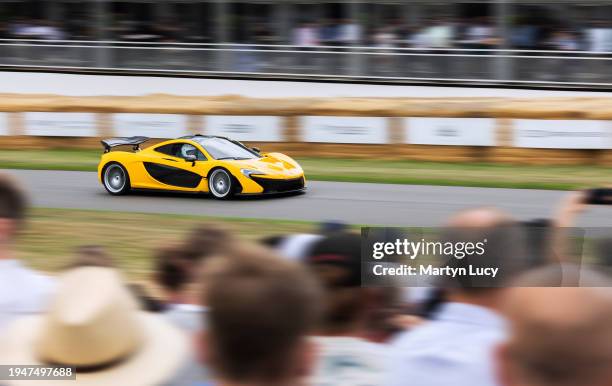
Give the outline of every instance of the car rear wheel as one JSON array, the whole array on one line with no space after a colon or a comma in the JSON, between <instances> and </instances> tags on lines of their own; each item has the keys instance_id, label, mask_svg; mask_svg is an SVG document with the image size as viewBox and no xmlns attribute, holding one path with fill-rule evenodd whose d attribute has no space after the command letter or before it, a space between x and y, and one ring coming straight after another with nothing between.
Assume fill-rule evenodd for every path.
<instances>
[{"instance_id":1,"label":"car rear wheel","mask_svg":"<svg viewBox=\"0 0 612 386\"><path fill-rule=\"evenodd\" d=\"M113 163L104 168L103 179L103 183L105 188L110 194L115 195L121 195L125 194L130 191L130 183L129 176L127 172L123 166L117 163Z\"/></svg>"},{"instance_id":2,"label":"car rear wheel","mask_svg":"<svg viewBox=\"0 0 612 386\"><path fill-rule=\"evenodd\" d=\"M234 189L233 179L229 173L224 169L215 169L210 175L208 180L210 193L216 198L223 199L231 197L233 193Z\"/></svg>"}]
</instances>

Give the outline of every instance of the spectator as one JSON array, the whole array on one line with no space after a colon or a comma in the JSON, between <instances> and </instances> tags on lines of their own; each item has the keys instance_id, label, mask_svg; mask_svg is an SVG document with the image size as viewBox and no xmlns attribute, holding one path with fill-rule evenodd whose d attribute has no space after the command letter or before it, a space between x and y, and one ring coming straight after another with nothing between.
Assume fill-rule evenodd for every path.
<instances>
[{"instance_id":1,"label":"spectator","mask_svg":"<svg viewBox=\"0 0 612 386\"><path fill-rule=\"evenodd\" d=\"M325 289L324 300L324 312L322 324L315 339L319 348L319 357L312 382L313 386L334 385L342 385L365 386L382 384L384 377L387 361L385 346L366 340L372 333L370 329L371 316L377 308L379 289L361 287L361 239L359 235L348 233L338 233L327 237L315 244L307 262Z\"/></svg>"},{"instance_id":2,"label":"spectator","mask_svg":"<svg viewBox=\"0 0 612 386\"><path fill-rule=\"evenodd\" d=\"M553 261L564 262L568 260L575 251L573 242L572 227L576 225L577 217L588 209L588 200L589 196L587 191L575 191L565 195L555 209L553 221L554 226L552 234L550 236L551 242L550 255L546 260Z\"/></svg>"},{"instance_id":3,"label":"spectator","mask_svg":"<svg viewBox=\"0 0 612 386\"><path fill-rule=\"evenodd\" d=\"M420 28L415 28L412 34L408 37L408 41L410 45L414 48L418 48L422 49L431 47L431 42L429 38L428 31L429 33L429 27L422 27Z\"/></svg>"},{"instance_id":4,"label":"spectator","mask_svg":"<svg viewBox=\"0 0 612 386\"><path fill-rule=\"evenodd\" d=\"M294 33L293 45L304 47L309 47L318 46L319 44L318 34L314 24L305 22L301 24L301 26L296 29Z\"/></svg>"},{"instance_id":5,"label":"spectator","mask_svg":"<svg viewBox=\"0 0 612 386\"><path fill-rule=\"evenodd\" d=\"M9 31L9 27L8 23L4 22L0 22L0 38L3 39L7 39L11 38Z\"/></svg>"},{"instance_id":6,"label":"spectator","mask_svg":"<svg viewBox=\"0 0 612 386\"><path fill-rule=\"evenodd\" d=\"M527 287L514 289L509 298L507 312L510 322L510 339L498 349L496 357L500 382L504 386L607 386L611 384L612 375L612 293L610 280L590 272L581 272L579 267L564 267L564 278L580 276L582 284L591 288L566 287L562 288L546 287L559 285L560 273L558 266L531 275L531 280L522 282Z\"/></svg>"},{"instance_id":7,"label":"spectator","mask_svg":"<svg viewBox=\"0 0 612 386\"><path fill-rule=\"evenodd\" d=\"M376 47L383 48L393 48L395 44L396 38L393 30L389 27L383 27L378 29L373 39Z\"/></svg>"},{"instance_id":8,"label":"spectator","mask_svg":"<svg viewBox=\"0 0 612 386\"><path fill-rule=\"evenodd\" d=\"M325 235L337 232L341 232L347 229L348 225L342 222L336 221L326 221L319 225L317 233L298 233L283 235L268 236L260 241L262 244L274 249L283 257L293 260L302 261L308 256L313 245Z\"/></svg>"},{"instance_id":9,"label":"spectator","mask_svg":"<svg viewBox=\"0 0 612 386\"><path fill-rule=\"evenodd\" d=\"M198 331L202 320L202 313L207 311L199 303L198 295L200 266L204 260L218 253L223 250L231 247L233 238L231 234L223 229L212 225L204 225L192 230L183 243L161 249L158 253L156 259L157 263L155 280L162 288L167 302L165 315L172 323L186 332L191 333Z\"/></svg>"},{"instance_id":10,"label":"spectator","mask_svg":"<svg viewBox=\"0 0 612 386\"><path fill-rule=\"evenodd\" d=\"M301 233L297 234L292 234L284 236L280 239L278 241L276 248L281 256L293 260L302 261L308 254L312 245L322 238L322 236L317 234Z\"/></svg>"},{"instance_id":11,"label":"spectator","mask_svg":"<svg viewBox=\"0 0 612 386\"><path fill-rule=\"evenodd\" d=\"M110 268L115 268L116 266L113 257L109 255L102 245L84 245L77 248L74 260L70 262L67 268L69 269L87 266L92 266Z\"/></svg>"},{"instance_id":12,"label":"spectator","mask_svg":"<svg viewBox=\"0 0 612 386\"><path fill-rule=\"evenodd\" d=\"M11 321L20 316L39 313L45 310L50 296L54 290L54 281L48 277L32 270L23 265L16 257L14 248L15 238L24 225L26 215L27 201L25 194L18 185L9 175L2 173L0 177L0 331Z\"/></svg>"},{"instance_id":13,"label":"spectator","mask_svg":"<svg viewBox=\"0 0 612 386\"><path fill-rule=\"evenodd\" d=\"M12 24L10 30L12 35L17 38L32 39L58 40L62 40L66 38L64 31L54 22L45 20L32 20L28 21L21 19L17 19Z\"/></svg>"},{"instance_id":14,"label":"spectator","mask_svg":"<svg viewBox=\"0 0 612 386\"><path fill-rule=\"evenodd\" d=\"M202 302L210 307L207 320L208 328L201 338L203 359L212 370L217 386L238 385L297 386L302 384L304 377L309 375L315 351L314 345L306 338L312 331L318 318L319 289L315 281L298 265L274 256L267 251L245 249L225 257L221 257L207 264Z\"/></svg>"},{"instance_id":15,"label":"spectator","mask_svg":"<svg viewBox=\"0 0 612 386\"><path fill-rule=\"evenodd\" d=\"M376 65L375 69L377 73L384 74L390 74L397 70L394 65L394 57L390 55L381 55L379 54L393 53L391 49L395 47L396 39L394 30L389 26L385 27L382 27L378 29L372 38L374 46L382 49L374 51L380 55L374 56L374 62Z\"/></svg>"},{"instance_id":16,"label":"spectator","mask_svg":"<svg viewBox=\"0 0 612 386\"><path fill-rule=\"evenodd\" d=\"M265 45L274 44L280 44L278 37L274 36L270 29L268 25L263 23L260 23L254 26L254 40L256 44L261 44Z\"/></svg>"},{"instance_id":17,"label":"spectator","mask_svg":"<svg viewBox=\"0 0 612 386\"><path fill-rule=\"evenodd\" d=\"M491 23L489 19L485 17L478 20L467 29L467 35L468 41L472 43L474 48L485 49L489 49L494 48L499 43L495 27Z\"/></svg>"},{"instance_id":18,"label":"spectator","mask_svg":"<svg viewBox=\"0 0 612 386\"><path fill-rule=\"evenodd\" d=\"M329 21L323 22L319 30L320 35L319 40L322 45L327 45L332 46L337 44L338 40L338 32L339 30L338 25L333 22L333 20L327 20Z\"/></svg>"},{"instance_id":19,"label":"spectator","mask_svg":"<svg viewBox=\"0 0 612 386\"><path fill-rule=\"evenodd\" d=\"M579 50L579 43L577 37L570 31L563 30L554 32L549 42L549 47L554 50L565 51L574 51Z\"/></svg>"},{"instance_id":20,"label":"spectator","mask_svg":"<svg viewBox=\"0 0 612 386\"><path fill-rule=\"evenodd\" d=\"M77 248L74 260L69 263L65 269L69 270L74 268L87 267L117 268L115 261L107 252L103 246L95 245L84 245ZM163 309L163 303L156 298L149 295L145 288L141 285L136 283L129 283L128 288L137 299L144 310L152 312L161 312Z\"/></svg>"},{"instance_id":21,"label":"spectator","mask_svg":"<svg viewBox=\"0 0 612 386\"><path fill-rule=\"evenodd\" d=\"M532 50L537 48L538 42L538 27L532 24L525 20L519 22L517 26L513 29L511 34L510 39L512 46L518 49L528 50Z\"/></svg>"},{"instance_id":22,"label":"spectator","mask_svg":"<svg viewBox=\"0 0 612 386\"><path fill-rule=\"evenodd\" d=\"M446 288L445 301L434 314L431 321L411 331L401 334L393 344L394 349L389 379L386 385L399 386L414 384L420 386L465 385L473 385L476 380L479 386L490 386L496 384L492 368L492 355L494 347L505 338L505 324L500 312L507 289L493 288L491 283L477 276L473 281L445 282L441 284ZM451 220L446 239L457 241L470 241L464 236L465 232L475 239L488 239L488 244L484 254L476 259L453 259L452 264L480 264L499 267L507 275L518 272L522 269L521 258L525 254L512 221L507 215L494 209L483 208L461 212Z\"/></svg>"},{"instance_id":23,"label":"spectator","mask_svg":"<svg viewBox=\"0 0 612 386\"><path fill-rule=\"evenodd\" d=\"M588 43L589 51L596 52L612 52L612 28L610 28L606 21L595 21L592 25L587 31L587 39Z\"/></svg>"},{"instance_id":24,"label":"spectator","mask_svg":"<svg viewBox=\"0 0 612 386\"><path fill-rule=\"evenodd\" d=\"M212 225L203 225L192 230L185 240L178 245L166 247L160 251L157 257L157 279L164 289L166 296L167 304L164 315L167 320L195 339L207 328L205 321L209 311L206 303L200 303L199 294L206 282L202 280L202 272L208 261L216 255L236 253L243 247L243 243L238 243L230 233L222 228ZM209 369L200 365L198 359L194 354L186 360L185 365L168 386L183 386L200 385L210 380Z\"/></svg>"},{"instance_id":25,"label":"spectator","mask_svg":"<svg viewBox=\"0 0 612 386\"><path fill-rule=\"evenodd\" d=\"M444 18L438 22L432 22L431 26L425 30L426 37L425 43L427 48L452 48L455 37L455 33L454 26L446 20Z\"/></svg>"},{"instance_id":26,"label":"spectator","mask_svg":"<svg viewBox=\"0 0 612 386\"><path fill-rule=\"evenodd\" d=\"M339 27L339 36L338 38L341 45L351 46L352 45L360 45L362 38L362 27L354 21L350 19L343 19Z\"/></svg>"},{"instance_id":27,"label":"spectator","mask_svg":"<svg viewBox=\"0 0 612 386\"><path fill-rule=\"evenodd\" d=\"M76 367L78 372L77 381L67 381L78 385L115 385L148 386L165 384L181 366L188 353L188 340L180 331L166 322L158 315L139 311L136 300L127 289L117 272L111 269L98 267L83 267L68 271L61 276L57 293L47 314L19 319L10 327L4 340L0 360L1 364L40 365L47 366L59 364Z\"/></svg>"},{"instance_id":28,"label":"spectator","mask_svg":"<svg viewBox=\"0 0 612 386\"><path fill-rule=\"evenodd\" d=\"M43 21L38 28L37 33L38 38L48 40L65 40L66 36L63 30L59 27L57 23L50 21Z\"/></svg>"},{"instance_id":29,"label":"spectator","mask_svg":"<svg viewBox=\"0 0 612 386\"><path fill-rule=\"evenodd\" d=\"M8 31L12 37L17 38L28 38L29 36L30 22L23 18L15 18L9 25Z\"/></svg>"}]
</instances>

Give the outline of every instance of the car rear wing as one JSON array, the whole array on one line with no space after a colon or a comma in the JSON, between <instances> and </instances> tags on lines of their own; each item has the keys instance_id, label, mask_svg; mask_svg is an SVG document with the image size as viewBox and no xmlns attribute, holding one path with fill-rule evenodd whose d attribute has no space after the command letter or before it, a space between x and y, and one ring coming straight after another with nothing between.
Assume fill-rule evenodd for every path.
<instances>
[{"instance_id":1,"label":"car rear wing","mask_svg":"<svg viewBox=\"0 0 612 386\"><path fill-rule=\"evenodd\" d=\"M139 145L149 140L149 137L139 136L133 136L131 137L119 137L106 139L101 141L101 142L104 147L104 152L106 153L110 151L114 147L120 146L131 145L134 151L136 151L140 149Z\"/></svg>"}]
</instances>

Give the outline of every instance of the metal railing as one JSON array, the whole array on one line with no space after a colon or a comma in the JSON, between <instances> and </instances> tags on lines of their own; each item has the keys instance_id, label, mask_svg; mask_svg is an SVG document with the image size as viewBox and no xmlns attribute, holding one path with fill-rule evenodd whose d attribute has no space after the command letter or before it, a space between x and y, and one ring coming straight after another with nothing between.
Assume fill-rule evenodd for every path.
<instances>
[{"instance_id":1,"label":"metal railing","mask_svg":"<svg viewBox=\"0 0 612 386\"><path fill-rule=\"evenodd\" d=\"M0 39L0 68L22 68L77 71L105 71L177 74L328 79L353 79L378 81L483 84L517 84L583 87L612 87L612 53L585 51L522 50L471 48L386 48L363 46L328 46L306 47L287 45L240 44L220 43L199 44L182 42L172 43L114 41Z\"/></svg>"}]
</instances>

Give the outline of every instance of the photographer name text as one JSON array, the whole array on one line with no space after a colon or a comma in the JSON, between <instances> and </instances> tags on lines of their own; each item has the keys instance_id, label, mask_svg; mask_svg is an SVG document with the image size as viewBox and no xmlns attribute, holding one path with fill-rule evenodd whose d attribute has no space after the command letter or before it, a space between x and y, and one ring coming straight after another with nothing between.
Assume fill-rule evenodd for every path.
<instances>
[{"instance_id":1,"label":"photographer name text","mask_svg":"<svg viewBox=\"0 0 612 386\"><path fill-rule=\"evenodd\" d=\"M471 265L464 267L453 267L447 266L439 267L431 264L414 266L408 265L401 265L389 267L382 264L377 264L373 266L372 271L375 276L441 276L454 277L452 278L463 276L487 276L495 278L499 272L499 268L489 267L478 267Z\"/></svg>"}]
</instances>

